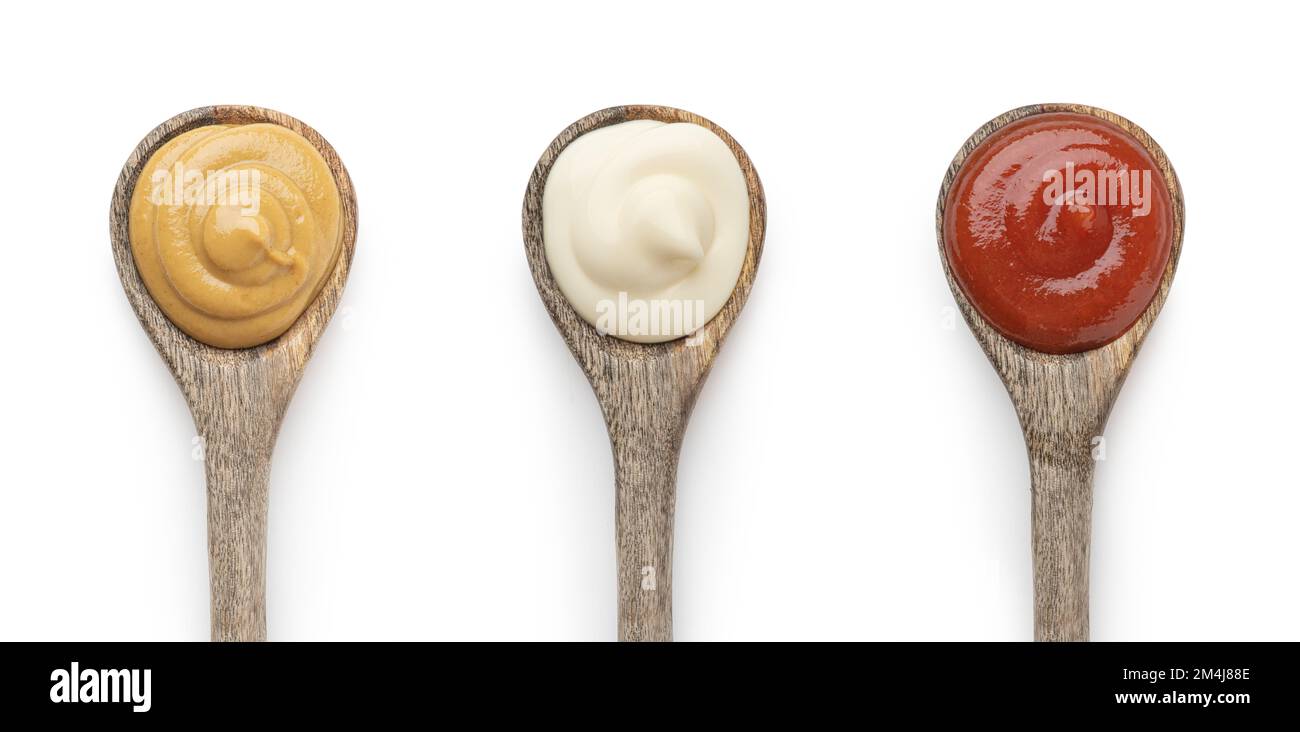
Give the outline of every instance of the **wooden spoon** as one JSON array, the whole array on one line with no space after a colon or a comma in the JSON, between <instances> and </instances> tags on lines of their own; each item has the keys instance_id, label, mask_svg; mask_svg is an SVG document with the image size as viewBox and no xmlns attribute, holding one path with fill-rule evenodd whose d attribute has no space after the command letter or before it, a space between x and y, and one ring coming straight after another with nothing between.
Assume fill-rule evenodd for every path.
<instances>
[{"instance_id":1,"label":"wooden spoon","mask_svg":"<svg viewBox=\"0 0 1300 732\"><path fill-rule=\"evenodd\" d=\"M211 599L211 636L213 641L253 641L266 639L265 598L265 567L268 488L272 450L287 407L315 345L338 304L354 252L357 220L355 195L348 174L333 148L319 133L297 119L275 111L251 106L218 105L191 110L167 120L144 138L125 163L113 195L109 221L113 253L124 290L143 327L168 366L184 394L205 448ZM285 126L303 136L319 150L334 175L342 206L342 248L335 269L318 295L289 330L274 340L252 348L231 350L208 346L183 333L162 313L140 279L131 250L128 225L131 196L141 170L161 144L194 127L217 124L269 123Z\"/></svg>"},{"instance_id":2,"label":"wooden spoon","mask_svg":"<svg viewBox=\"0 0 1300 732\"><path fill-rule=\"evenodd\" d=\"M1184 226L1184 204L1179 181L1164 152L1144 130L1123 117L1095 107L1059 103L1026 106L1007 112L984 125L967 140L950 164L939 194L936 216L939 249L950 288L965 319L1008 390L1022 426L1029 455L1032 490L1032 543L1034 570L1035 639L1042 641L1087 641L1089 636L1089 604L1088 600L1094 439L1101 436L1110 411L1138 350L1167 297L1181 249ZM1035 114L1070 112L1092 115L1123 127L1149 151L1167 185L1171 198L1174 222L1171 254L1155 296L1136 323L1118 339L1095 350L1056 356L1028 349L1002 336L973 308L952 274L944 242L944 219L947 194L968 155L986 138L1008 124Z\"/></svg>"},{"instance_id":3,"label":"wooden spoon","mask_svg":"<svg viewBox=\"0 0 1300 732\"><path fill-rule=\"evenodd\" d=\"M692 408L722 342L746 300L758 266L765 234L766 206L762 185L746 153L726 131L707 119L679 109L645 104L609 108L582 118L563 131L543 153L529 181L523 205L523 234L528 262L543 303L593 387L607 425L614 456L616 484L616 543L618 570L618 638L630 641L668 641L672 640L671 569L676 472L681 444ZM603 126L641 119L699 124L715 133L731 148L747 181L750 203L749 245L736 286L721 312L690 337L656 344L640 344L602 335L574 311L556 284L549 269L543 242L542 197L548 175L559 154L577 137Z\"/></svg>"}]
</instances>

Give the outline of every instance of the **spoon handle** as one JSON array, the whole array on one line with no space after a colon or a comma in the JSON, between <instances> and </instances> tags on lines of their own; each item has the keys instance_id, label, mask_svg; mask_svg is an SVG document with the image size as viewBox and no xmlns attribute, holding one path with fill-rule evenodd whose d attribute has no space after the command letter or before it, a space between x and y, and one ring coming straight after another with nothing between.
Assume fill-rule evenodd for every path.
<instances>
[{"instance_id":1,"label":"spoon handle","mask_svg":"<svg viewBox=\"0 0 1300 732\"><path fill-rule=\"evenodd\" d=\"M1034 576L1034 621L1036 641L1087 641L1089 637L1089 573L1094 464L1091 452L1091 437L1072 436L1059 443L1030 447L1032 494L1032 533Z\"/></svg>"},{"instance_id":2,"label":"spoon handle","mask_svg":"<svg viewBox=\"0 0 1300 732\"><path fill-rule=\"evenodd\" d=\"M672 613L671 590L675 489L678 455L676 450L633 440L615 441L616 495L616 537L619 593L618 636L621 641L672 641Z\"/></svg>"},{"instance_id":3,"label":"spoon handle","mask_svg":"<svg viewBox=\"0 0 1300 732\"><path fill-rule=\"evenodd\" d=\"M275 431L265 420L213 419L204 429L211 606L211 637L213 641L265 641L267 636L266 625L265 592L268 488Z\"/></svg>"},{"instance_id":4,"label":"spoon handle","mask_svg":"<svg viewBox=\"0 0 1300 732\"><path fill-rule=\"evenodd\" d=\"M269 496L270 462L286 400L281 391L241 371L226 371L211 375L204 383L212 387L190 401L204 446L204 469L208 479L208 577L212 595L212 641L266 641L266 508ZM269 384L284 384L273 379Z\"/></svg>"},{"instance_id":5,"label":"spoon handle","mask_svg":"<svg viewBox=\"0 0 1300 732\"><path fill-rule=\"evenodd\" d=\"M627 367L620 375L620 397L602 400L614 455L616 484L616 545L618 568L618 638L622 641L672 641L672 557L677 469L682 441L699 382L689 367L671 368L664 364L652 368L644 363Z\"/></svg>"}]
</instances>

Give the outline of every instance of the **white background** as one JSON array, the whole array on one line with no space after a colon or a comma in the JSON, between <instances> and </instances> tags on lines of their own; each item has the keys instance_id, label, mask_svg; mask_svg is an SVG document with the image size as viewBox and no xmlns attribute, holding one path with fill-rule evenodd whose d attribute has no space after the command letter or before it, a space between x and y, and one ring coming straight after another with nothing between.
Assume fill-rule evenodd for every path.
<instances>
[{"instance_id":1,"label":"white background","mask_svg":"<svg viewBox=\"0 0 1300 732\"><path fill-rule=\"evenodd\" d=\"M208 604L202 464L190 458L194 429L183 399L124 298L110 255L107 207L121 165L143 135L174 113L211 103L271 106L306 121L330 139L352 174L361 207L357 255L341 308L310 364L279 438L272 479L269 551L269 626L272 639L613 639L615 632L612 463L604 427L591 391L544 311L525 265L519 218L525 183L542 149L575 118L616 103L659 103L691 109L720 123L748 150L766 186L770 214L766 248L753 292L703 391L681 455L674 578L677 639L1029 639L1031 632L1028 471L1022 439L1005 391L962 321L945 328L953 304L935 247L933 212L941 178L957 147L984 121L1027 102L1074 101L1109 108L1144 126L1166 149L1185 187L1188 227L1175 286L1113 412L1096 481L1091 627L1094 640L1300 639L1300 492L1295 473L1296 123L1294 13L1236 1L1226 10L1134 3L773 4L647 3L392 4L358 3L18 4L0 28L4 329L0 376L0 639L207 639Z\"/></svg>"}]
</instances>

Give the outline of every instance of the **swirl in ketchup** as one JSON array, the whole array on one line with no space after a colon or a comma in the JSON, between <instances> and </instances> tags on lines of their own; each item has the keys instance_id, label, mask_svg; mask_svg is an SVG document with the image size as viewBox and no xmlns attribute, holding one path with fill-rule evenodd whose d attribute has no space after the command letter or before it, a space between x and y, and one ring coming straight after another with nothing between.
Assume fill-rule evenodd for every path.
<instances>
[{"instance_id":1,"label":"swirl in ketchup","mask_svg":"<svg viewBox=\"0 0 1300 732\"><path fill-rule=\"evenodd\" d=\"M1173 225L1171 196L1161 172L1145 147L1119 126L1088 114L1049 113L1026 117L993 133L972 151L958 173L945 202L944 243L951 270L963 292L986 321L1011 340L1036 351L1057 354L1087 351L1117 339L1137 321L1156 293L1171 252Z\"/></svg>"}]
</instances>

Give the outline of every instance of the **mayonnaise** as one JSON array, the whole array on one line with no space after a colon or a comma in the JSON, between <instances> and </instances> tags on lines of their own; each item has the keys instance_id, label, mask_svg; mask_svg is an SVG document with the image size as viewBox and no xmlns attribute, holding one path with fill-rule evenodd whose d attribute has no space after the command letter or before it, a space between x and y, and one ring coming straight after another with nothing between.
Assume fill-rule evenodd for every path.
<instances>
[{"instance_id":1,"label":"mayonnaise","mask_svg":"<svg viewBox=\"0 0 1300 732\"><path fill-rule=\"evenodd\" d=\"M694 124L638 120L607 126L582 135L564 149L549 172L543 196L543 238L548 265L559 288L578 314L600 331L632 342L657 343L687 336L714 317L731 296L747 252L749 236L749 196L746 181L734 154L724 141L708 129Z\"/></svg>"}]
</instances>

